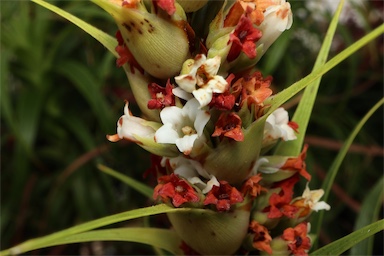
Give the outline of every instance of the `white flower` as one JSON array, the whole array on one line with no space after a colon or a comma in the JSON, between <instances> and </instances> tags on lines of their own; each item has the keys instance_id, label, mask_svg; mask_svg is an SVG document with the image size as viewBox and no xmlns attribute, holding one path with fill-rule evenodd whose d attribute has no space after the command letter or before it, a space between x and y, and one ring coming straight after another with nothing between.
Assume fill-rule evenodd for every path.
<instances>
[{"instance_id":1,"label":"white flower","mask_svg":"<svg viewBox=\"0 0 384 256\"><path fill-rule=\"evenodd\" d=\"M194 160L185 158L183 155L178 157L169 159L169 163L175 174L183 177L188 180L188 182L195 185L201 189L204 194L208 193L214 185L219 187L219 183L215 176L210 174L204 169L200 163ZM203 182L199 176L203 177L208 182Z\"/></svg>"},{"instance_id":2,"label":"white flower","mask_svg":"<svg viewBox=\"0 0 384 256\"><path fill-rule=\"evenodd\" d=\"M111 136L107 136L108 139L113 142L123 139L126 139L135 142L141 142L137 138L139 137L144 138L149 137L153 137L155 133L155 129L153 127L149 126L149 122L144 119L133 116L128 108L129 102L127 101L124 108L124 115L120 117L117 123L117 134Z\"/></svg>"},{"instance_id":3,"label":"white flower","mask_svg":"<svg viewBox=\"0 0 384 256\"><path fill-rule=\"evenodd\" d=\"M320 198L324 195L324 190L322 189L314 190L310 190L308 184L308 182L304 191L301 198L304 199L304 205L309 207L312 210L318 212L316 211L323 210L330 210L331 207L326 202L322 201L319 202Z\"/></svg>"},{"instance_id":4,"label":"white flower","mask_svg":"<svg viewBox=\"0 0 384 256\"><path fill-rule=\"evenodd\" d=\"M180 151L187 155L191 153L195 141L199 138L203 138L203 131L205 126L209 120L210 116L209 112L198 109L199 105L196 99L192 99L187 102L183 108L175 107L177 106L166 107L159 113L163 124L155 133L155 141L158 143L162 143L175 144Z\"/></svg>"},{"instance_id":5,"label":"white flower","mask_svg":"<svg viewBox=\"0 0 384 256\"><path fill-rule=\"evenodd\" d=\"M284 108L278 108L267 118L264 131L264 140L276 140L280 138L281 138L285 141L293 140L297 138L294 132L293 128L288 125L289 120L288 113Z\"/></svg>"},{"instance_id":6,"label":"white flower","mask_svg":"<svg viewBox=\"0 0 384 256\"><path fill-rule=\"evenodd\" d=\"M264 21L257 28L261 30L263 34L261 38L257 43L257 45L263 44L263 54L281 34L283 32L291 27L293 22L292 13L290 3L286 2L286 0L274 0L274 4L268 6L264 13Z\"/></svg>"},{"instance_id":7,"label":"white flower","mask_svg":"<svg viewBox=\"0 0 384 256\"><path fill-rule=\"evenodd\" d=\"M190 69L188 74L179 75L174 79L181 89L188 93L192 93L195 98L197 99L200 104L200 108L201 108L209 104L212 99L213 93L223 93L227 88L228 84L226 80L221 76L217 74L220 66L221 60L220 55L210 59L206 59L206 55L200 54L193 60L193 64L189 62L189 64L194 65ZM181 90L176 88L174 90L175 95L180 95L184 100L187 96L179 91Z\"/></svg>"}]
</instances>

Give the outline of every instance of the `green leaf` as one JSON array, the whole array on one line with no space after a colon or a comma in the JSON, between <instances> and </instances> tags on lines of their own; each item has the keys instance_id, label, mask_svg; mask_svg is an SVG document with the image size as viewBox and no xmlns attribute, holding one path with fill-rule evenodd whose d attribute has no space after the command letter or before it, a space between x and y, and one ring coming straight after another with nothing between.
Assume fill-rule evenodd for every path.
<instances>
[{"instance_id":1,"label":"green leaf","mask_svg":"<svg viewBox=\"0 0 384 256\"><path fill-rule=\"evenodd\" d=\"M210 210L187 208L175 208L168 206L164 204L159 204L161 205L152 206L144 208L136 209L125 212L112 215L91 221L54 233L40 238L31 239L9 249L0 252L0 255L4 255L21 254L30 251L42 248L49 246L53 243L70 236L91 230L112 224L121 222L142 217L155 215L163 213L178 212L190 212L210 214L215 214L215 212Z\"/></svg>"},{"instance_id":2,"label":"green leaf","mask_svg":"<svg viewBox=\"0 0 384 256\"><path fill-rule=\"evenodd\" d=\"M382 177L370 191L364 200L363 204L362 204L360 213L355 224L355 231L379 219L379 212L381 211L384 198L384 177ZM371 237L354 246L351 250L351 255L372 255L373 245L373 237Z\"/></svg>"},{"instance_id":3,"label":"green leaf","mask_svg":"<svg viewBox=\"0 0 384 256\"><path fill-rule=\"evenodd\" d=\"M125 183L148 198L152 198L153 193L153 189L150 187L133 179L114 170L108 167L101 164L100 164L96 167L100 170L112 176Z\"/></svg>"},{"instance_id":4,"label":"green leaf","mask_svg":"<svg viewBox=\"0 0 384 256\"><path fill-rule=\"evenodd\" d=\"M40 0L31 0L34 2L44 7L61 16L76 25L97 40L104 46L113 54L117 57L119 57L115 49L117 43L115 39L111 36L89 24L73 15L59 8L44 1Z\"/></svg>"},{"instance_id":5,"label":"green leaf","mask_svg":"<svg viewBox=\"0 0 384 256\"><path fill-rule=\"evenodd\" d=\"M327 201L331 188L340 166L346 154L347 154L348 150L354 139L363 126L372 115L384 102L384 97L379 102L374 105L368 112L360 121L354 129L348 138L344 143L343 146L336 157L327 173L327 175L323 183L322 188L324 191L324 195L322 200ZM316 233L320 230L322 224L322 220L324 211L320 211L318 215L314 216L314 218L312 222L314 227L313 232Z\"/></svg>"},{"instance_id":6,"label":"green leaf","mask_svg":"<svg viewBox=\"0 0 384 256\"><path fill-rule=\"evenodd\" d=\"M311 83L323 75L352 54L364 46L377 37L384 33L384 23L371 32L363 37L347 48L338 54L321 67L315 71L290 86L279 93L268 99L265 103L266 105L270 104L271 106L267 114L268 115L271 113Z\"/></svg>"},{"instance_id":7,"label":"green leaf","mask_svg":"<svg viewBox=\"0 0 384 256\"><path fill-rule=\"evenodd\" d=\"M380 220L356 231L321 248L310 254L311 255L339 255L352 247L352 246L384 229L384 220Z\"/></svg>"},{"instance_id":8,"label":"green leaf","mask_svg":"<svg viewBox=\"0 0 384 256\"><path fill-rule=\"evenodd\" d=\"M300 131L297 135L297 139L292 141L281 141L278 146L275 152L276 155L295 156L299 155L301 151L304 139L311 114L321 80L321 76L306 87L304 93L292 119L292 121L296 122L299 126ZM327 32L323 43L319 53L316 60L313 70L314 71L318 70L326 62L338 22L341 11L344 4L344 0L340 1L340 2L331 22Z\"/></svg>"},{"instance_id":9,"label":"green leaf","mask_svg":"<svg viewBox=\"0 0 384 256\"><path fill-rule=\"evenodd\" d=\"M150 228L137 227L133 228L125 228L109 229L93 231L86 232L66 237L66 238L54 241L46 246L53 246L65 244L98 241L120 241L141 243L150 245L159 248L164 249L173 254L178 255L183 254L179 247L182 241L174 231L164 229L154 228Z\"/></svg>"}]
</instances>

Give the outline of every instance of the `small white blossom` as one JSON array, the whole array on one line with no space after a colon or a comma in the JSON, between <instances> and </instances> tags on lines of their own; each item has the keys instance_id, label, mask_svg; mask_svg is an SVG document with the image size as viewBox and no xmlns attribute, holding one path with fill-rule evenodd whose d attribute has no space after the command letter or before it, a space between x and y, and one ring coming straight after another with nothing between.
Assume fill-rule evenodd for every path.
<instances>
[{"instance_id":1,"label":"small white blossom","mask_svg":"<svg viewBox=\"0 0 384 256\"><path fill-rule=\"evenodd\" d=\"M129 103L127 101L124 108L124 115L120 117L117 123L117 135L108 136L109 141L117 141L122 139L126 139L135 142L139 142L137 137L147 138L145 137L153 137L155 133L155 129L147 125L148 121L146 120L132 115L128 107Z\"/></svg>"},{"instance_id":2,"label":"small white blossom","mask_svg":"<svg viewBox=\"0 0 384 256\"><path fill-rule=\"evenodd\" d=\"M203 130L210 118L209 112L198 109L199 105L196 99L192 99L187 102L183 108L181 108L174 106L166 107L159 113L163 124L156 132L155 137L155 141L158 143L176 144L179 151L187 155L191 153L195 141L199 138L203 138Z\"/></svg>"},{"instance_id":3,"label":"small white blossom","mask_svg":"<svg viewBox=\"0 0 384 256\"><path fill-rule=\"evenodd\" d=\"M187 179L190 183L195 185L201 189L204 194L208 193L214 185L219 186L220 185L218 181L215 176L210 174L204 169L200 163L194 160L185 158L184 156L180 156L175 158L170 158L169 161L170 165L174 172L174 173ZM203 177L207 182L201 181L203 180L199 177Z\"/></svg>"},{"instance_id":4,"label":"small white blossom","mask_svg":"<svg viewBox=\"0 0 384 256\"><path fill-rule=\"evenodd\" d=\"M288 125L289 120L288 113L284 108L278 108L267 118L264 131L264 140L276 140L280 138L284 140L284 141L295 140L296 138L295 132L294 132L293 128Z\"/></svg>"},{"instance_id":5,"label":"small white blossom","mask_svg":"<svg viewBox=\"0 0 384 256\"><path fill-rule=\"evenodd\" d=\"M181 89L188 93L192 93L195 98L197 99L200 104L200 108L201 108L209 104L212 99L213 93L223 93L227 88L228 84L226 80L221 76L217 74L220 66L221 60L220 55L210 59L207 59L205 55L200 54L196 56L193 62L193 65L188 74L179 75L174 79ZM188 99L188 96L179 91L181 90L176 88L173 91L175 95L180 95L184 99Z\"/></svg>"},{"instance_id":6,"label":"small white blossom","mask_svg":"<svg viewBox=\"0 0 384 256\"><path fill-rule=\"evenodd\" d=\"M319 201L320 199L324 194L324 190L322 189L314 190L310 190L308 184L308 182L304 191L301 197L293 200L303 200L304 205L308 207L312 210L318 212L316 211L323 210L330 210L331 207L327 203L323 201Z\"/></svg>"}]
</instances>

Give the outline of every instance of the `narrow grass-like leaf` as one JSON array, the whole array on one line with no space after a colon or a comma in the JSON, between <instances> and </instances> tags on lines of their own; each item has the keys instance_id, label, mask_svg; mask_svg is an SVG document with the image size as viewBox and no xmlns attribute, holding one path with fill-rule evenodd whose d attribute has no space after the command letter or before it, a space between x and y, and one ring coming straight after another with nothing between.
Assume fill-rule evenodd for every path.
<instances>
[{"instance_id":1,"label":"narrow grass-like leaf","mask_svg":"<svg viewBox=\"0 0 384 256\"><path fill-rule=\"evenodd\" d=\"M321 248L310 254L311 255L339 255L349 249L356 244L369 237L384 229L384 220L380 220L362 228L348 235Z\"/></svg>"},{"instance_id":2,"label":"narrow grass-like leaf","mask_svg":"<svg viewBox=\"0 0 384 256\"><path fill-rule=\"evenodd\" d=\"M384 97L379 102L374 105L368 112L360 121L356 126L348 138L344 143L338 154L332 164L323 183L322 188L325 192L322 200L327 201L331 188L340 166L344 158L348 151L348 150L354 139L363 126L372 115L384 102ZM314 216L315 217L312 222L314 227L313 232L316 233L321 229L322 222L324 211L320 211L318 215Z\"/></svg>"},{"instance_id":3,"label":"narrow grass-like leaf","mask_svg":"<svg viewBox=\"0 0 384 256\"><path fill-rule=\"evenodd\" d=\"M299 126L299 132L296 140L288 141L281 141L278 146L275 152L276 155L297 156L301 151L302 146L313 107L321 80L321 76L306 87L304 93L292 119L292 121L296 122ZM326 62L338 22L341 11L344 4L344 0L341 0L331 22L327 32L321 48L316 60L313 70L314 71L318 70Z\"/></svg>"},{"instance_id":4,"label":"narrow grass-like leaf","mask_svg":"<svg viewBox=\"0 0 384 256\"><path fill-rule=\"evenodd\" d=\"M264 103L272 105L271 106L267 114L267 115L271 113L307 86L318 78L326 73L345 59L377 37L384 33L384 23L378 27L335 56L325 64L318 69L297 82L293 84L279 93L269 99Z\"/></svg>"},{"instance_id":5,"label":"narrow grass-like leaf","mask_svg":"<svg viewBox=\"0 0 384 256\"><path fill-rule=\"evenodd\" d=\"M113 37L82 20L71 14L59 8L44 1L40 0L31 0L34 2L48 9L66 19L74 24L86 32L97 40L113 54L117 57L118 57L118 55L115 50L115 49L117 42Z\"/></svg>"},{"instance_id":6,"label":"narrow grass-like leaf","mask_svg":"<svg viewBox=\"0 0 384 256\"><path fill-rule=\"evenodd\" d=\"M354 229L357 230L373 222L378 220L379 216L379 212L381 211L383 203L384 197L384 178L382 177L370 191L366 197L361 207L361 211L359 213ZM354 246L351 250L351 255L372 255L373 245L374 239L371 237Z\"/></svg>"},{"instance_id":7,"label":"narrow grass-like leaf","mask_svg":"<svg viewBox=\"0 0 384 256\"><path fill-rule=\"evenodd\" d=\"M152 198L153 193L153 189L146 185L135 180L108 167L101 164L100 163L97 167L97 168L105 173L110 175L125 183L126 184L131 187L145 196L149 198Z\"/></svg>"},{"instance_id":8,"label":"narrow grass-like leaf","mask_svg":"<svg viewBox=\"0 0 384 256\"><path fill-rule=\"evenodd\" d=\"M183 253L179 247L182 241L174 231L164 229L155 228L135 227L132 228L122 228L99 230L86 232L70 236L53 242L46 247L53 246L65 244L98 241L120 241L141 243L153 246L157 248L164 249L173 254L177 255L181 255Z\"/></svg>"},{"instance_id":9,"label":"narrow grass-like leaf","mask_svg":"<svg viewBox=\"0 0 384 256\"><path fill-rule=\"evenodd\" d=\"M21 254L30 251L42 248L49 246L53 243L70 236L105 226L116 223L133 219L165 213L176 212L199 212L207 214L215 214L215 212L210 210L187 208L175 208L168 206L164 204L154 206L132 210L125 212L116 214L105 217L91 221L60 231L46 236L29 240L22 243L9 249L0 252L0 255L8 255Z\"/></svg>"}]
</instances>

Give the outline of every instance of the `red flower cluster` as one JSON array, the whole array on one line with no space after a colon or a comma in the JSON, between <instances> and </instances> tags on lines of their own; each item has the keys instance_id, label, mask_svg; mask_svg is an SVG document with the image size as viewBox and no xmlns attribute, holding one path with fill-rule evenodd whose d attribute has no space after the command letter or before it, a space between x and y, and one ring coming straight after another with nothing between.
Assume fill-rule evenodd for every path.
<instances>
[{"instance_id":1,"label":"red flower cluster","mask_svg":"<svg viewBox=\"0 0 384 256\"><path fill-rule=\"evenodd\" d=\"M155 83L152 83L148 84L148 89L152 98L152 99L149 100L147 105L149 109L162 109L167 106L174 106L175 104L175 98L172 92L173 87L168 78L168 80L165 88Z\"/></svg>"},{"instance_id":2,"label":"red flower cluster","mask_svg":"<svg viewBox=\"0 0 384 256\"><path fill-rule=\"evenodd\" d=\"M212 133L212 137L223 136L230 138L236 141L242 141L244 140L244 136L241 127L242 121L240 117L236 114L233 112L228 113L224 112L222 112L218 120L215 125L215 130L213 134Z\"/></svg>"},{"instance_id":3,"label":"red flower cluster","mask_svg":"<svg viewBox=\"0 0 384 256\"><path fill-rule=\"evenodd\" d=\"M289 158L281 168L283 170L295 170L302 176L309 181L311 180L311 176L306 170L305 157L306 159L306 152L308 148L308 145L304 145L303 149L299 156L294 158Z\"/></svg>"},{"instance_id":4,"label":"red flower cluster","mask_svg":"<svg viewBox=\"0 0 384 256\"><path fill-rule=\"evenodd\" d=\"M307 251L311 248L311 243L310 239L307 235L307 223L301 223L296 226L297 227L291 228L287 228L284 232L282 236L284 240L288 241L288 247L290 251L291 251L293 255L307 255Z\"/></svg>"},{"instance_id":5,"label":"red flower cluster","mask_svg":"<svg viewBox=\"0 0 384 256\"><path fill-rule=\"evenodd\" d=\"M196 192L188 182L180 178L176 175L172 173L171 175L163 176L158 179L159 184L155 187L153 197L156 201L160 196L163 202L168 202L166 201L172 200L172 204L176 207L178 207L186 202L190 202L194 203L199 201L200 199Z\"/></svg>"},{"instance_id":6,"label":"red flower cluster","mask_svg":"<svg viewBox=\"0 0 384 256\"><path fill-rule=\"evenodd\" d=\"M268 254L272 254L272 249L270 245L272 239L267 228L264 226L253 220L250 224L249 228L250 232L254 235L253 240L253 247L258 250L267 252Z\"/></svg>"},{"instance_id":7,"label":"red flower cluster","mask_svg":"<svg viewBox=\"0 0 384 256\"><path fill-rule=\"evenodd\" d=\"M229 211L231 207L231 205L242 202L244 199L240 192L234 187L231 186L228 182L224 181L220 181L220 186L213 186L213 188L208 193L204 201L204 205L214 204L215 205L217 210L222 212L225 211Z\"/></svg>"}]
</instances>

